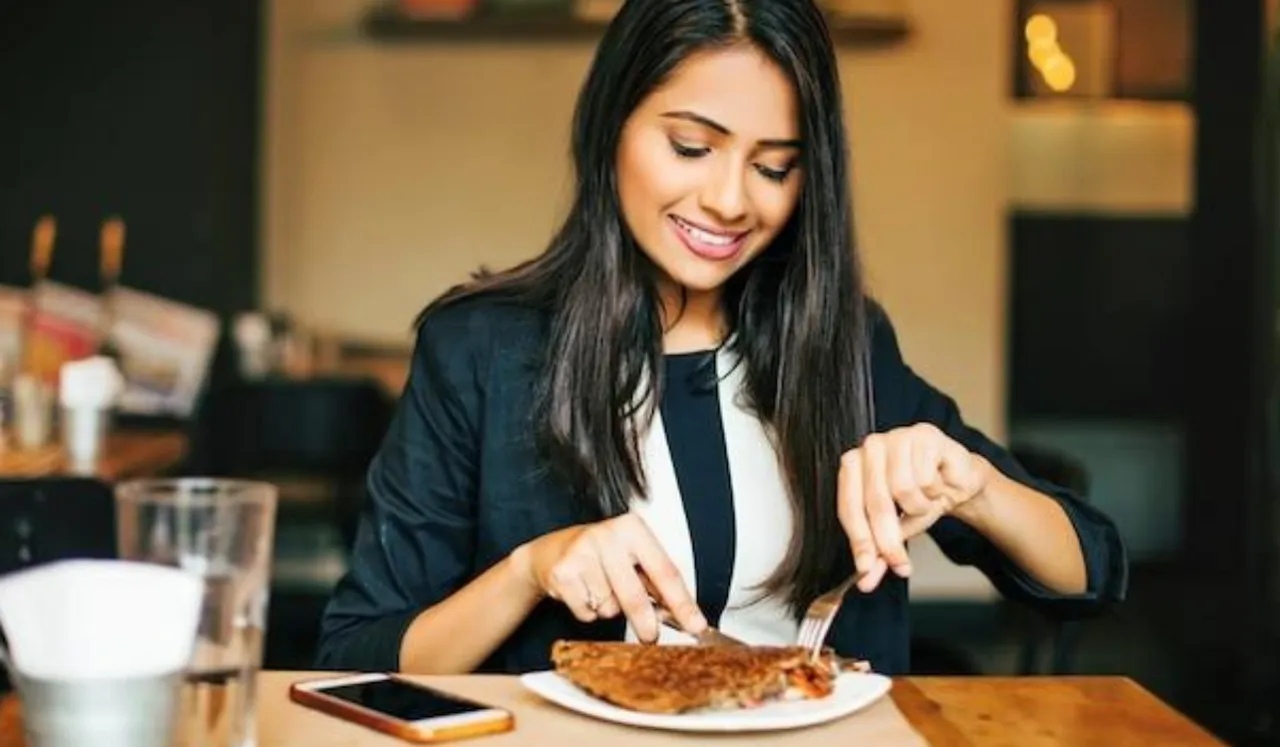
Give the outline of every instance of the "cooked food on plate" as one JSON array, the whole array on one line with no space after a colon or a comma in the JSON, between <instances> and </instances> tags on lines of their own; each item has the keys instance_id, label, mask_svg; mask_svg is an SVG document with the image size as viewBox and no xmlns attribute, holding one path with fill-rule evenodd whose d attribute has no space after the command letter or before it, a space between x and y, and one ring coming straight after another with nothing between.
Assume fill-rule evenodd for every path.
<instances>
[{"instance_id":1,"label":"cooked food on plate","mask_svg":"<svg viewBox=\"0 0 1280 747\"><path fill-rule=\"evenodd\" d=\"M552 660L557 672L588 694L623 708L649 713L676 714L697 710L750 708L781 700L826 698L833 690L836 677L847 671L869 671L865 663L843 660L827 650L814 661L803 647L734 646L652 645L619 642L557 641L552 648Z\"/></svg>"}]
</instances>

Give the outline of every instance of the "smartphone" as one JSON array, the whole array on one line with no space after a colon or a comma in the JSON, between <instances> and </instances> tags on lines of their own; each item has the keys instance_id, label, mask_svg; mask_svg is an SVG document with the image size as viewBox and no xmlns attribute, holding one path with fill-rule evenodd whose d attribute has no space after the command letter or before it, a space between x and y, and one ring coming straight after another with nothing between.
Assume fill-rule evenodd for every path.
<instances>
[{"instance_id":1,"label":"smartphone","mask_svg":"<svg viewBox=\"0 0 1280 747\"><path fill-rule=\"evenodd\" d=\"M514 728L514 716L509 711L480 703L385 673L371 673L297 682L290 686L290 699L300 704L415 743L435 743L509 731Z\"/></svg>"}]
</instances>

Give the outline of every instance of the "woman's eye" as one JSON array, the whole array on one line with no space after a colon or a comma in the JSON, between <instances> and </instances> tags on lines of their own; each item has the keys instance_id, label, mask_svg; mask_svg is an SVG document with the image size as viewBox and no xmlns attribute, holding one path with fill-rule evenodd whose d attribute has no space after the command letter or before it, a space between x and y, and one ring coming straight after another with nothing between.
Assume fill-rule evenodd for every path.
<instances>
[{"instance_id":1,"label":"woman's eye","mask_svg":"<svg viewBox=\"0 0 1280 747\"><path fill-rule=\"evenodd\" d=\"M755 166L758 173L766 178L776 182L782 182L787 178L794 168L794 164L791 164L781 169L775 169L759 164Z\"/></svg>"},{"instance_id":2,"label":"woman's eye","mask_svg":"<svg viewBox=\"0 0 1280 747\"><path fill-rule=\"evenodd\" d=\"M673 150L677 155L683 158L699 158L708 154L711 150L706 147L690 146L671 138L670 143Z\"/></svg>"}]
</instances>

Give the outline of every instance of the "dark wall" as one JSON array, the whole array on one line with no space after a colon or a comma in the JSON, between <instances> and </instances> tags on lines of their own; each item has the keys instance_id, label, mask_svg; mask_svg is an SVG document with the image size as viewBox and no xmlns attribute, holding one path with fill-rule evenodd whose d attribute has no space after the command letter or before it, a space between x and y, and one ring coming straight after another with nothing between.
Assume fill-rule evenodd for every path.
<instances>
[{"instance_id":1,"label":"dark wall","mask_svg":"<svg viewBox=\"0 0 1280 747\"><path fill-rule=\"evenodd\" d=\"M1250 566L1254 555L1250 529L1257 524L1266 392L1275 373L1265 354L1274 328L1272 261L1257 248L1255 131L1263 39L1262 3L1203 0L1194 4L1194 55L1189 86L1196 118L1194 210L1185 220L1023 214L1012 217L1010 418L1040 418L1165 420L1181 423L1187 435L1184 471L1188 486L1181 558L1197 572L1233 573Z\"/></svg>"},{"instance_id":2,"label":"dark wall","mask_svg":"<svg viewBox=\"0 0 1280 747\"><path fill-rule=\"evenodd\" d=\"M0 128L0 282L26 284L31 230L39 214L55 214L60 229L51 273L54 278L91 288L97 284L98 228L103 217L119 213L128 227L123 283L226 313L253 305L257 294L257 149L260 102L260 14L257 0L132 0L106 3L77 0L8 0L0 4L0 99L5 102Z\"/></svg>"},{"instance_id":3,"label":"dark wall","mask_svg":"<svg viewBox=\"0 0 1280 747\"><path fill-rule=\"evenodd\" d=\"M1200 567L1231 573L1247 567L1253 555L1251 516L1260 493L1257 449L1265 399L1263 379L1276 373L1260 367L1263 340L1269 341L1274 328L1274 311L1270 306L1270 261L1259 249L1255 197L1257 158L1255 140L1263 51L1263 10L1261 2L1223 3L1203 0L1197 4L1197 76L1196 208L1192 224L1195 317L1192 329L1200 359L1213 365L1196 367L1192 383L1194 396L1188 398L1191 497L1185 523L1197 530L1189 535L1188 553Z\"/></svg>"},{"instance_id":4,"label":"dark wall","mask_svg":"<svg viewBox=\"0 0 1280 747\"><path fill-rule=\"evenodd\" d=\"M1012 216L1010 230L1012 248L1009 411L1011 419L1184 420L1194 339L1191 334L1192 247L1189 220L1181 218L1107 217L1022 213Z\"/></svg>"}]
</instances>

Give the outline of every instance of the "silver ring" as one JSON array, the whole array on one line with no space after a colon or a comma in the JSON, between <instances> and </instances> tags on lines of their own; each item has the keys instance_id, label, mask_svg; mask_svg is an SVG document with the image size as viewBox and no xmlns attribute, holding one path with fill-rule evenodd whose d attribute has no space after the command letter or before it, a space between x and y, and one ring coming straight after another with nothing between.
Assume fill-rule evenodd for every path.
<instances>
[{"instance_id":1,"label":"silver ring","mask_svg":"<svg viewBox=\"0 0 1280 747\"><path fill-rule=\"evenodd\" d=\"M601 604L601 600L597 599L592 591L589 587L586 591L586 607L593 612L597 612Z\"/></svg>"}]
</instances>

